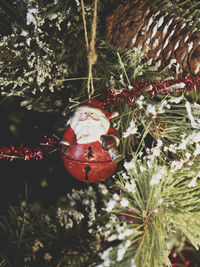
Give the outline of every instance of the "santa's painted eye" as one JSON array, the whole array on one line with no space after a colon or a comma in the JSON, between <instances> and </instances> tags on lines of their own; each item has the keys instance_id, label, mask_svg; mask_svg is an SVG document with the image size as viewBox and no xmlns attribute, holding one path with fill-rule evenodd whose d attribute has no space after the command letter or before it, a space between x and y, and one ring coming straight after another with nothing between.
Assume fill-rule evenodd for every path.
<instances>
[{"instance_id":1,"label":"santa's painted eye","mask_svg":"<svg viewBox=\"0 0 200 267\"><path fill-rule=\"evenodd\" d=\"M91 112L91 116L93 113L94 112Z\"/></svg>"},{"instance_id":2,"label":"santa's painted eye","mask_svg":"<svg viewBox=\"0 0 200 267\"><path fill-rule=\"evenodd\" d=\"M84 113L87 114L87 112Z\"/></svg>"}]
</instances>

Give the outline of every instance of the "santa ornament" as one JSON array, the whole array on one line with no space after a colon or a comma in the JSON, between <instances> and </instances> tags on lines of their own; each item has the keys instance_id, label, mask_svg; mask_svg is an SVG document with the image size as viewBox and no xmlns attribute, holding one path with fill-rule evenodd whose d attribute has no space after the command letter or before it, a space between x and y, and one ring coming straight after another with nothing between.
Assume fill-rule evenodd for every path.
<instances>
[{"instance_id":1,"label":"santa ornament","mask_svg":"<svg viewBox=\"0 0 200 267\"><path fill-rule=\"evenodd\" d=\"M61 155L65 167L70 174L81 181L88 182L95 182L104 180L111 176L115 170L119 161L123 159L122 155L118 152L117 147L120 141L120 136L110 125L110 120L119 114L115 112L111 113L107 112L98 100L91 99L78 107L70 118L67 123L67 128L60 143L61 149Z\"/></svg>"}]
</instances>

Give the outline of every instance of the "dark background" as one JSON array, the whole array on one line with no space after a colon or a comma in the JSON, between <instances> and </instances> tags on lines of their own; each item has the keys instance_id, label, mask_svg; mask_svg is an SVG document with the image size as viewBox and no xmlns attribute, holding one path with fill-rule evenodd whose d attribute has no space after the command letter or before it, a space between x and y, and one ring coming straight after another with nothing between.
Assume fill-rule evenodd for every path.
<instances>
[{"instance_id":1,"label":"dark background","mask_svg":"<svg viewBox=\"0 0 200 267\"><path fill-rule=\"evenodd\" d=\"M0 168L1 172L0 187L0 200L2 203L11 202L15 203L19 198L24 199L25 187L27 186L29 193L29 197L33 200L40 201L42 205L48 206L55 203L63 195L71 191L72 188L82 188L87 187L87 184L77 180L69 175L65 168L57 150L56 151L47 155L41 160L28 160L16 159L12 161L9 159L0 159ZM0 146L3 147L13 144L16 148L23 144L28 147L31 148L41 147L40 144L44 139L45 134L51 138L54 134L60 138L61 138L65 128L65 123L67 118L58 113L49 113L30 111L20 106L20 99L15 97L5 98L2 97L0 104L1 121L0 142Z\"/></svg>"}]
</instances>

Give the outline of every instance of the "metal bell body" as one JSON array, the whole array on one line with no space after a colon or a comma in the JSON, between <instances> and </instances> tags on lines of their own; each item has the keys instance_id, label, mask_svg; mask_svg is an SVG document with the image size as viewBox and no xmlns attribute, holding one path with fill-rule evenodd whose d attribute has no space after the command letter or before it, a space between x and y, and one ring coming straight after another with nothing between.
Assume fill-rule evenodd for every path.
<instances>
[{"instance_id":1,"label":"metal bell body","mask_svg":"<svg viewBox=\"0 0 200 267\"><path fill-rule=\"evenodd\" d=\"M63 158L64 165L68 172L75 178L84 182L96 182L104 180L111 176L115 170L117 166L117 162L112 161L110 157L108 152L102 149L101 144L99 141L94 142L86 144L79 144L76 142L76 138L73 138L70 143L69 152L67 156Z\"/></svg>"}]
</instances>

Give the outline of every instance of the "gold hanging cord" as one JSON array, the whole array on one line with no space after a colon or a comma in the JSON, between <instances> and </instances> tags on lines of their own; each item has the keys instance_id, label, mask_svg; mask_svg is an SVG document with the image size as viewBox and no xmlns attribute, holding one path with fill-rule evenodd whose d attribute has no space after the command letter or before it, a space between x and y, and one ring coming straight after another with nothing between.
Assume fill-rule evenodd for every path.
<instances>
[{"instance_id":1,"label":"gold hanging cord","mask_svg":"<svg viewBox=\"0 0 200 267\"><path fill-rule=\"evenodd\" d=\"M88 78L87 86L88 90L88 94L89 100L94 93L94 89L92 72L92 68L95 63L96 63L97 59L97 55L95 49L96 30L97 26L97 4L98 0L95 0L94 6L93 17L91 28L91 40L89 45L88 39L86 23L85 12L84 4L83 0L81 0L82 14L83 21L84 27L85 39L87 51L88 65L89 65Z\"/></svg>"}]
</instances>

